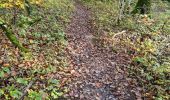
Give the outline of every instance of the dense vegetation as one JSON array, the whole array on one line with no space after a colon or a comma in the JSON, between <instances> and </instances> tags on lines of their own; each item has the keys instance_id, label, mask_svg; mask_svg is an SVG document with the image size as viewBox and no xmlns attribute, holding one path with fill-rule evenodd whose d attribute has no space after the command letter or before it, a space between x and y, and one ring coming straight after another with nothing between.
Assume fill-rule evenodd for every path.
<instances>
[{"instance_id":1,"label":"dense vegetation","mask_svg":"<svg viewBox=\"0 0 170 100\"><path fill-rule=\"evenodd\" d=\"M30 100L41 100L41 98L48 99L55 99L62 95L64 91L63 90L59 91L59 80L54 77L55 73L63 67L67 66L66 60L64 57L64 51L66 43L64 29L68 23L70 18L70 14L71 14L74 8L72 1L68 0L45 0L47 1L41 0L25 0L29 2L28 3L23 0L11 0L0 0L0 22L1 28L0 33L0 49L1 47L0 56L1 54L0 63L0 95L1 99L5 100L18 99L26 98ZM9 39L12 43L12 44L7 40ZM29 12L27 11L29 7ZM6 39L5 35L8 37ZM20 48L18 49L14 47Z\"/></svg>"},{"instance_id":2,"label":"dense vegetation","mask_svg":"<svg viewBox=\"0 0 170 100\"><path fill-rule=\"evenodd\" d=\"M63 87L60 81L63 77L56 77L60 75L66 66L67 67L69 62L66 56L67 39L64 32L66 27L70 22L71 16L75 8L74 5L74 0L0 0L0 82L0 99L5 100L16 100L20 99L29 100L53 100L60 99L61 96L69 90ZM98 41L98 45L104 48L111 48L113 52L127 54L129 58L129 62L128 67L129 77L136 79L142 90L143 99L148 100L170 100L170 31L170 5L169 0L92 0L79 0L89 8L92 13L92 24L95 34L95 41Z\"/></svg>"}]
</instances>

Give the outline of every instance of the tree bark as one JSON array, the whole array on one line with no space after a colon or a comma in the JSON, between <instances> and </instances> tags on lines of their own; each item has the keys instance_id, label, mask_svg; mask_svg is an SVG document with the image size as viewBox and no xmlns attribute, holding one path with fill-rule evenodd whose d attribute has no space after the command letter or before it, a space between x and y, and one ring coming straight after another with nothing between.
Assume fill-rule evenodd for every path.
<instances>
[{"instance_id":1,"label":"tree bark","mask_svg":"<svg viewBox=\"0 0 170 100\"><path fill-rule=\"evenodd\" d=\"M151 9L151 0L138 0L138 1L133 11L131 12L134 14L138 13L141 14L149 14Z\"/></svg>"},{"instance_id":2,"label":"tree bark","mask_svg":"<svg viewBox=\"0 0 170 100\"><path fill-rule=\"evenodd\" d=\"M29 1L28 0L24 0L25 11L26 11L27 16L30 16L31 15L31 11L32 9Z\"/></svg>"},{"instance_id":3,"label":"tree bark","mask_svg":"<svg viewBox=\"0 0 170 100\"><path fill-rule=\"evenodd\" d=\"M14 45L20 49L20 50L24 52L29 52L27 51L29 50L24 47L23 46L19 41L12 31L6 27L7 26L3 23L0 23L0 27L5 33L5 34L7 37L12 43Z\"/></svg>"}]
</instances>

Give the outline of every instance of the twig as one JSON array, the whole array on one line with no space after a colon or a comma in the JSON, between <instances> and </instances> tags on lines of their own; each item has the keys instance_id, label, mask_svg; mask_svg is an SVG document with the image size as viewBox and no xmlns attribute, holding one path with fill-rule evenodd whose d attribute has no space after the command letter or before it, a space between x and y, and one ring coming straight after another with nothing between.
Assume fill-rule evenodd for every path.
<instances>
[{"instance_id":1,"label":"twig","mask_svg":"<svg viewBox=\"0 0 170 100\"><path fill-rule=\"evenodd\" d=\"M35 80L32 80L24 90L20 98L19 99L19 100L23 100L25 95L27 95L28 91L27 90L32 87L32 85L36 82L36 78Z\"/></svg>"},{"instance_id":2,"label":"twig","mask_svg":"<svg viewBox=\"0 0 170 100\"><path fill-rule=\"evenodd\" d=\"M120 35L126 33L125 29L124 31L117 33L112 37L114 38L118 35Z\"/></svg>"}]
</instances>

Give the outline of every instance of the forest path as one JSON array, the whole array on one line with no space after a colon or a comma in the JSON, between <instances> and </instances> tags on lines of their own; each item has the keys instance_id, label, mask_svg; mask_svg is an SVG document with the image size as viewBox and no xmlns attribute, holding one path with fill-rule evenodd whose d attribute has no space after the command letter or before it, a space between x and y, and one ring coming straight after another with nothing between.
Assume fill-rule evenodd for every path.
<instances>
[{"instance_id":1,"label":"forest path","mask_svg":"<svg viewBox=\"0 0 170 100\"><path fill-rule=\"evenodd\" d=\"M115 54L108 50L104 50L95 45L93 41L93 31L92 26L90 23L91 18L91 14L89 10L84 6L80 3L75 3L76 9L73 15L71 22L66 31L67 35L68 41L69 42L67 51L68 51L69 60L71 61L70 68L72 69L71 74L72 74L71 78L71 82L66 85L70 89L70 93L66 94L69 99L67 100L136 100L134 96L134 93L130 92L131 88L133 88L128 85L130 84L127 80L127 71L123 69L117 67L117 56Z\"/></svg>"}]
</instances>

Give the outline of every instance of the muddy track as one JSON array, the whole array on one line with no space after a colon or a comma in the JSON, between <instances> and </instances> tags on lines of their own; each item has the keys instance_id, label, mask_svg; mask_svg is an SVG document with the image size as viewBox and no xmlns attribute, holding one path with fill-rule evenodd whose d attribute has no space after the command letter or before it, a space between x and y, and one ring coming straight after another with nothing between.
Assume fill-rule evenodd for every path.
<instances>
[{"instance_id":1,"label":"muddy track","mask_svg":"<svg viewBox=\"0 0 170 100\"><path fill-rule=\"evenodd\" d=\"M135 86L130 86L129 80L130 80L127 76L126 70L122 65L120 69L118 66L117 62L120 62L118 58L122 57L108 50L102 49L95 45L93 41L93 31L91 23L90 25L91 16L91 12L84 6L80 3L75 3L76 9L73 15L72 20L66 31L68 39L69 44L68 47L68 55L70 58L71 63L70 66L71 67L73 71L71 72L73 75L71 79L71 81L67 86L70 90L70 91L67 95L68 100L136 100L136 97L132 90L135 88L135 92L139 92L136 90Z\"/></svg>"}]
</instances>

